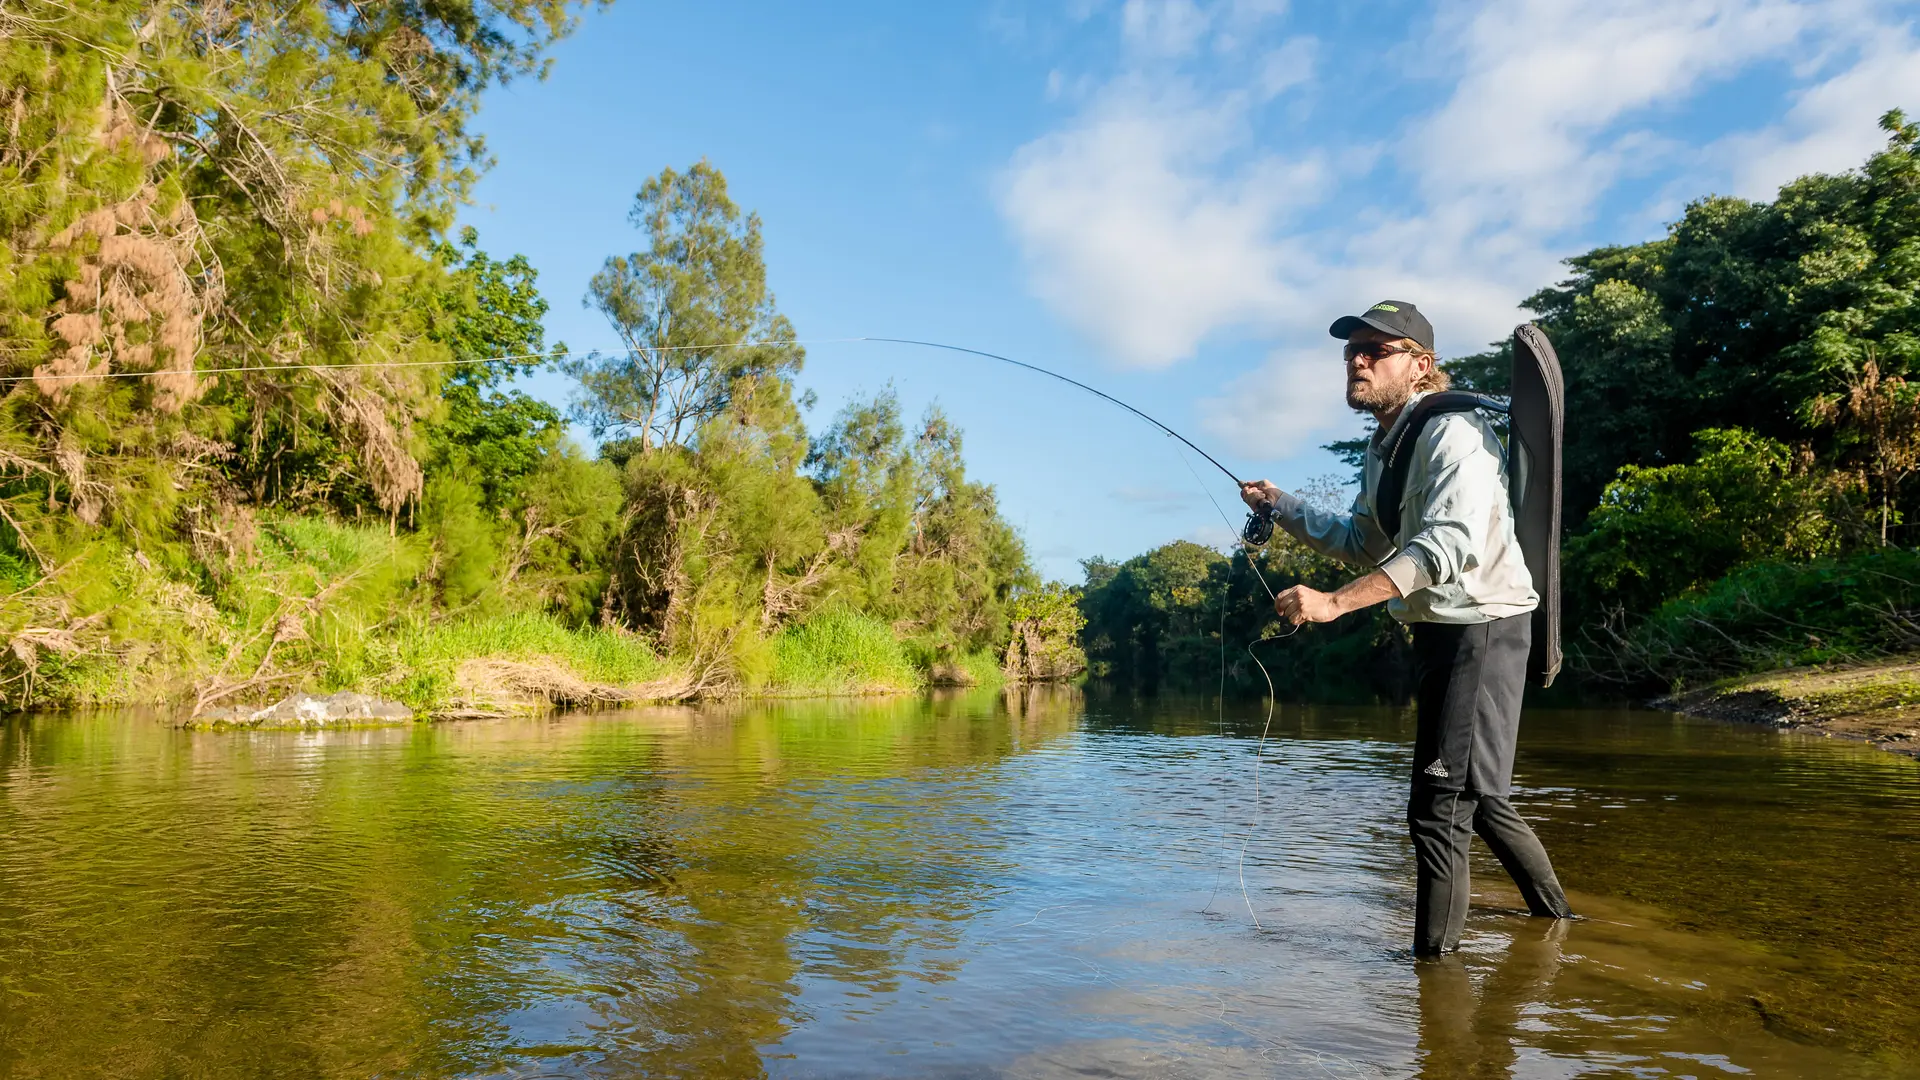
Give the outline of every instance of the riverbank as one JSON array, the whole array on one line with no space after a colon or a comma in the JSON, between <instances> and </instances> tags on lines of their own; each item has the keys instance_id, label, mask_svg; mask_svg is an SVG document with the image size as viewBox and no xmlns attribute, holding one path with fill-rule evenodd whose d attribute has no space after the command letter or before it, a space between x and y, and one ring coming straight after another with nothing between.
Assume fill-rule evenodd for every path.
<instances>
[{"instance_id":1,"label":"riverbank","mask_svg":"<svg viewBox=\"0 0 1920 1080\"><path fill-rule=\"evenodd\" d=\"M1911 653L1871 664L1803 667L1727 680L1702 689L1660 699L1654 704L1690 715L1797 730L1867 743L1883 750L1920 757L1920 653Z\"/></svg>"},{"instance_id":2,"label":"riverbank","mask_svg":"<svg viewBox=\"0 0 1920 1080\"><path fill-rule=\"evenodd\" d=\"M41 664L35 694L41 708L153 707L171 711L190 727L308 727L311 719L269 713L266 708L295 694L326 695L344 691L404 707L410 719L380 718L376 723L495 717L604 706L703 700L912 694L937 686L996 686L1004 681L996 658L988 651L954 655L900 640L885 623L856 613L829 611L751 642L733 641L730 648L663 655L642 635L606 628L568 626L545 614L522 612L483 617L399 618L385 626L344 628L266 649L249 670L132 643L53 657L61 664Z\"/></svg>"},{"instance_id":3,"label":"riverbank","mask_svg":"<svg viewBox=\"0 0 1920 1080\"><path fill-rule=\"evenodd\" d=\"M743 662L737 651L714 657L658 655L640 635L593 628L567 628L544 616L527 614L453 621L418 628L385 644L386 662L355 670L321 668L306 673L312 685L376 695L402 703L419 719L470 719L602 706L706 700L910 694L935 686L996 686L1003 680L995 659L986 652L945 659L933 654L922 656L877 620L847 612L830 612L779 631ZM259 688L237 685L232 692L202 691L186 712L185 722L195 726L236 726L230 706L258 697Z\"/></svg>"}]
</instances>

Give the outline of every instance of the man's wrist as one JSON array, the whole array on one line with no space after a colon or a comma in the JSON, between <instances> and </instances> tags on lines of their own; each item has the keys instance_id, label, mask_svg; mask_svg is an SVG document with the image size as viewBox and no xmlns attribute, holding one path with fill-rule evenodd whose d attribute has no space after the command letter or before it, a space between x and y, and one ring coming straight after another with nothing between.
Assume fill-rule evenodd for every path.
<instances>
[{"instance_id":1,"label":"man's wrist","mask_svg":"<svg viewBox=\"0 0 1920 1080\"><path fill-rule=\"evenodd\" d=\"M1330 602L1336 618L1366 606L1358 601L1358 593L1367 579L1363 577L1355 580L1338 589L1330 595Z\"/></svg>"}]
</instances>

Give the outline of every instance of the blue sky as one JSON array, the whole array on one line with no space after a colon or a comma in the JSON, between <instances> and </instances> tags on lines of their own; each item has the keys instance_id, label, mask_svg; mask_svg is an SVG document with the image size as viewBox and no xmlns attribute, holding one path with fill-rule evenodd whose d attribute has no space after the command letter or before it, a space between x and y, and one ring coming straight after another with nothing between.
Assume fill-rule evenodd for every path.
<instances>
[{"instance_id":1,"label":"blue sky","mask_svg":"<svg viewBox=\"0 0 1920 1080\"><path fill-rule=\"evenodd\" d=\"M1867 0L1288 4L1281 0L803 4L624 2L586 15L545 82L521 81L490 93L478 121L498 159L465 216L494 255L525 253L540 271L551 336L582 352L612 339L579 298L603 259L638 246L625 214L645 177L706 158L726 173L735 200L763 217L771 286L803 338L914 337L999 352L1090 382L1160 417L1240 473L1294 486L1343 471L1319 446L1361 429L1340 400L1338 350L1324 330L1334 317L1386 297L1416 301L1435 321L1442 355L1476 351L1524 317L1518 302L1559 276L1559 260L1595 245L1652 239L1691 199L1710 192L1763 198L1796 174L1851 168L1882 142L1874 122L1890 106L1920 113L1920 33L1915 5ZM810 348L801 382L821 398L809 422L818 431L849 398L893 385L912 415L935 401L964 428L970 472L993 485L1047 575L1076 582L1085 556L1127 557L1177 537L1222 544L1227 533L1208 493L1238 522L1231 484L1153 429L1089 395L1004 365L902 346L824 342ZM564 403L567 379L535 377L533 391Z\"/></svg>"}]
</instances>

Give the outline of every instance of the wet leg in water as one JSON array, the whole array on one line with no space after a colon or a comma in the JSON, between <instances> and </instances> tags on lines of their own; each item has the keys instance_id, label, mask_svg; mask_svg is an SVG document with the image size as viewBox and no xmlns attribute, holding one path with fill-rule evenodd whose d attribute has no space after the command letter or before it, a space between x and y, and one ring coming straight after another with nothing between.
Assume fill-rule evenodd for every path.
<instances>
[{"instance_id":1,"label":"wet leg in water","mask_svg":"<svg viewBox=\"0 0 1920 1080\"><path fill-rule=\"evenodd\" d=\"M1543 846L1506 798L1416 785L1410 795L1407 817L1417 859L1415 953L1429 956L1457 949L1470 903L1469 847L1473 833L1479 833L1518 886L1533 915L1564 919L1572 913Z\"/></svg>"}]
</instances>

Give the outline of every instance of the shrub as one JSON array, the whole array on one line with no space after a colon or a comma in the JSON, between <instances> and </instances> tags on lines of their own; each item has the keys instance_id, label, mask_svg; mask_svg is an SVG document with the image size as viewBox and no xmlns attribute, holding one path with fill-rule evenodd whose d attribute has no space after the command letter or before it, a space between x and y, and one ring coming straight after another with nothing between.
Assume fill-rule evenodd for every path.
<instances>
[{"instance_id":1,"label":"shrub","mask_svg":"<svg viewBox=\"0 0 1920 1080\"><path fill-rule=\"evenodd\" d=\"M1732 676L1805 664L1861 661L1920 647L1920 553L1893 547L1803 563L1765 562L1746 566L1703 588L1665 604L1627 630L1594 634L1576 645L1581 665L1607 680L1670 690Z\"/></svg>"},{"instance_id":2,"label":"shrub","mask_svg":"<svg viewBox=\"0 0 1920 1080\"><path fill-rule=\"evenodd\" d=\"M454 673L465 660L493 658L554 662L582 680L624 686L651 681L665 673L666 666L639 636L602 629L575 629L548 614L516 613L487 618L453 619L422 618L401 629L380 649L382 670L361 680L364 688L393 696L417 708L431 706L454 693Z\"/></svg>"},{"instance_id":3,"label":"shrub","mask_svg":"<svg viewBox=\"0 0 1920 1080\"><path fill-rule=\"evenodd\" d=\"M1840 543L1834 519L1827 514L1831 484L1818 478L1795 474L1787 446L1741 429L1708 429L1696 433L1697 459L1689 464L1649 467L1625 465L1607 487L1584 532L1567 541L1567 580L1578 606L1637 615L1745 565L1760 560L1801 560L1834 553Z\"/></svg>"}]
</instances>

